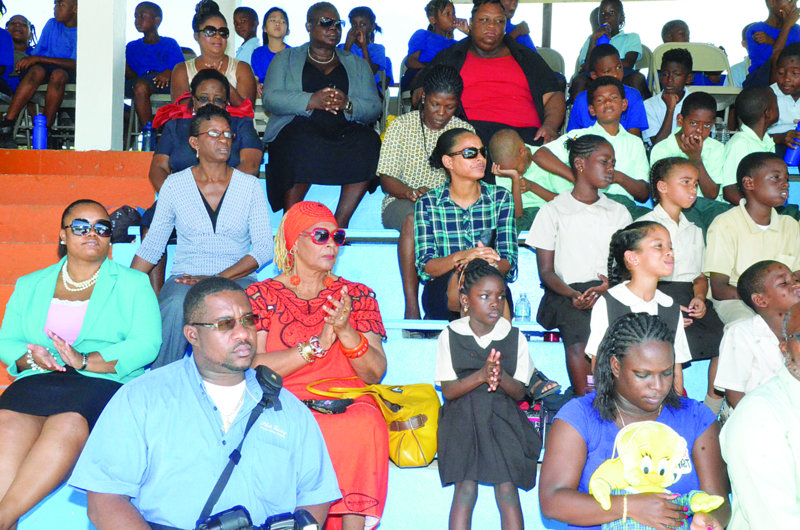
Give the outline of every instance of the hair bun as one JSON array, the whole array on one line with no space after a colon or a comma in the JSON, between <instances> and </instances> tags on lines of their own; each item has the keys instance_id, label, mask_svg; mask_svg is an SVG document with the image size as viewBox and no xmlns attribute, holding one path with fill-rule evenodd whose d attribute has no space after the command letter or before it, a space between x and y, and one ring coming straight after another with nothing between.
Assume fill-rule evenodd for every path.
<instances>
[{"instance_id":1,"label":"hair bun","mask_svg":"<svg viewBox=\"0 0 800 530\"><path fill-rule=\"evenodd\" d=\"M196 5L195 12L197 14L216 13L220 13L220 9L217 3L213 0L202 0Z\"/></svg>"}]
</instances>

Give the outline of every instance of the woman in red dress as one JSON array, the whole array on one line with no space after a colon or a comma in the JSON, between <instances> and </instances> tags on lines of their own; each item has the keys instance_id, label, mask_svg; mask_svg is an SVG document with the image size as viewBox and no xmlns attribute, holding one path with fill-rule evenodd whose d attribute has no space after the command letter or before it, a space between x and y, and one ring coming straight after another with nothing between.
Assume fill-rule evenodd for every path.
<instances>
[{"instance_id":1,"label":"woman in red dress","mask_svg":"<svg viewBox=\"0 0 800 530\"><path fill-rule=\"evenodd\" d=\"M379 382L386 371L386 358L380 341L386 336L374 292L363 284L351 282L330 274L345 236L330 210L322 204L306 201L295 204L286 212L277 233L275 243L275 263L282 272L275 278L253 284L246 290L257 318L258 346L254 366L265 364L280 374L287 389L300 399L321 399L306 389L306 385L325 379L333 379L316 387L361 387ZM339 482L343 499L331 505L326 528L360 529L372 528L378 524L385 504L388 474L388 432L382 414L370 396L358 398L343 414L322 414L313 412L324 436Z\"/></svg>"}]
</instances>

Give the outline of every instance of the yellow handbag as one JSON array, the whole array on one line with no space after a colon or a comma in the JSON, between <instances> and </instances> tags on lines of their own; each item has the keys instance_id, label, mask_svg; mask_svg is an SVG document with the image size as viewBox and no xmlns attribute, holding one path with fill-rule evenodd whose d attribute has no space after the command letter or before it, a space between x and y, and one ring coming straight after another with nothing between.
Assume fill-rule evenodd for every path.
<instances>
[{"instance_id":1,"label":"yellow handbag","mask_svg":"<svg viewBox=\"0 0 800 530\"><path fill-rule=\"evenodd\" d=\"M353 398L363 395L372 395L380 408L389 431L389 457L399 467L424 467L432 462L437 451L437 433L440 402L434 387L430 384L388 385L373 384L363 387L341 388L343 387L330 388L326 391L314 388L315 386L335 379L326 379L306 385L307 390L315 394L332 398Z\"/></svg>"}]
</instances>

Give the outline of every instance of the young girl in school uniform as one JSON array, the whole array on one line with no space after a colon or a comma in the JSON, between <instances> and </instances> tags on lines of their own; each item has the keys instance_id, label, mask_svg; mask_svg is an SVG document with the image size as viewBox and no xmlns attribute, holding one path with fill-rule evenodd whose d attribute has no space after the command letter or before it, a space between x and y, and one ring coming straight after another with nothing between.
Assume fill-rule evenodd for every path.
<instances>
[{"instance_id":1,"label":"young girl in school uniform","mask_svg":"<svg viewBox=\"0 0 800 530\"><path fill-rule=\"evenodd\" d=\"M687 159L676 157L667 157L655 163L650 172L651 195L655 204L653 211L641 217L639 221L655 221L664 226L669 232L673 247L674 267L672 275L659 281L657 289L671 297L686 313L686 321L690 322L685 330L692 360L711 359L708 371L709 382L705 403L712 411L719 413L722 403L722 396L716 392L713 386L717 368L720 342L723 334L723 324L706 297L708 292L708 279L702 272L705 247L702 230L684 216L682 210L690 208L696 200L699 175L698 169Z\"/></svg>"},{"instance_id":2,"label":"young girl in school uniform","mask_svg":"<svg viewBox=\"0 0 800 530\"><path fill-rule=\"evenodd\" d=\"M458 28L465 34L470 33L467 20L456 18L453 4L451 0L430 0L424 9L429 22L427 29L419 29L409 39L407 56L405 62L407 69L400 82L401 91L408 90L415 76L422 69L435 57L437 53L451 46L458 41L454 38L454 29Z\"/></svg>"},{"instance_id":3,"label":"young girl in school uniform","mask_svg":"<svg viewBox=\"0 0 800 530\"><path fill-rule=\"evenodd\" d=\"M609 249L608 266L609 289L595 304L591 312L590 333L585 353L591 357L593 370L598 347L610 325L625 314L642 312L659 316L671 329L675 329L674 347L675 351L674 386L680 396L683 392L682 363L692 360L684 328L684 320L679 304L657 288L659 279L672 276L674 268L674 258L670 235L665 227L655 221L637 221L616 232L612 237Z\"/></svg>"},{"instance_id":4,"label":"young girl in school uniform","mask_svg":"<svg viewBox=\"0 0 800 530\"><path fill-rule=\"evenodd\" d=\"M449 528L470 528L479 482L493 484L503 529L522 529L523 522L517 487L528 491L534 486L541 440L516 403L525 396L527 383L533 376L541 379L535 384L544 392L556 385L536 372L528 352L527 339L502 316L506 290L505 276L484 260L476 257L466 265L461 278L460 301L464 317L453 322L441 333L438 343L435 379L446 401L440 412L438 431L439 473L443 486L455 483L449 522Z\"/></svg>"},{"instance_id":5,"label":"young girl in school uniform","mask_svg":"<svg viewBox=\"0 0 800 530\"><path fill-rule=\"evenodd\" d=\"M608 284L604 275L607 265L608 246L614 232L630 223L632 219L626 208L599 192L613 182L615 161L614 150L608 141L597 135L587 135L566 141L575 184L572 190L560 194L541 208L533 223L526 240L527 245L536 248L538 272L545 291L538 310L537 321L547 329L558 328L564 344L570 381L576 396L587 393L587 379L591 372L591 366L585 354L585 348L589 335L590 312L598 297L606 291Z\"/></svg>"}]
</instances>

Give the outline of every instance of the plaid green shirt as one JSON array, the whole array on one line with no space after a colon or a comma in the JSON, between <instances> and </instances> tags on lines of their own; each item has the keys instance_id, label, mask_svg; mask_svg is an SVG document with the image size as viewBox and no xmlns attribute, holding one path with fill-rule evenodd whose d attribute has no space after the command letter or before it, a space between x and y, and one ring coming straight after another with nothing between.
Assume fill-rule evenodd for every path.
<instances>
[{"instance_id":1,"label":"plaid green shirt","mask_svg":"<svg viewBox=\"0 0 800 530\"><path fill-rule=\"evenodd\" d=\"M509 280L513 279L516 271L517 253L517 246L513 203L511 194L502 187L481 183L481 191L479 199L466 210L451 200L448 184L430 191L418 199L415 206L415 241L416 267L420 278L424 281L430 280L431 276L425 272L425 266L431 259L446 257L458 251L476 247L479 241L495 249L502 258L508 260L511 266L508 276Z\"/></svg>"}]
</instances>

